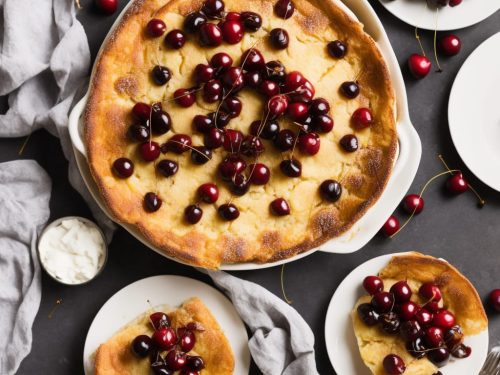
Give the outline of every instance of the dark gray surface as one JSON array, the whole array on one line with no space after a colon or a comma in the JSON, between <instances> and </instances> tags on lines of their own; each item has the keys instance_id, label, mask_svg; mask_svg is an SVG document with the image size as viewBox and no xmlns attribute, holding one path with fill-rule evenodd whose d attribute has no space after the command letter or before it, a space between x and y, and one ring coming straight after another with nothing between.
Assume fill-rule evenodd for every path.
<instances>
[{"instance_id":1,"label":"dark gray surface","mask_svg":"<svg viewBox=\"0 0 500 375\"><path fill-rule=\"evenodd\" d=\"M488 202L482 210L477 209L475 197L468 193L452 199L442 192L442 180L432 185L425 194L426 208L399 236L392 240L376 237L361 251L348 255L334 255L318 253L286 266L286 291L294 306L310 325L316 336L316 351L318 369L321 374L333 373L325 348L323 327L327 306L334 291L345 276L358 265L371 258L386 253L415 250L446 258L467 275L484 298L491 289L500 287L498 272L500 265L500 194L488 188L471 175L460 160L451 141L447 124L447 102L453 79L466 58L481 42L500 30L500 11L481 24L456 32L464 42L462 52L454 58L442 59L443 74L432 73L422 81L406 79L412 120L420 135L423 145L422 161L411 191L418 192L428 178L443 170L436 156L441 152L454 168L462 168L470 181ZM119 289L136 280L157 274L179 274L207 281L206 277L192 269L165 259L146 248L123 230L118 230L110 248L110 256L105 272L90 285L79 287L66 287L56 284L44 274L42 303L33 330L34 340L32 354L22 362L19 374L81 374L83 345L89 325L102 304ZM67 164L55 138L43 131L33 134L21 158L34 158L48 171L53 180L51 207L53 219L66 215L79 215L90 217L89 211L80 197L70 186L67 180ZM419 51L412 28L393 17L376 2L371 2L384 24L402 67L410 54ZM113 20L95 13L86 0L80 15L89 37L93 57ZM241 277L256 282L280 296L280 267L263 270L237 273ZM24 139L0 139L0 161L19 159L18 151ZM500 316L495 316L489 311L491 344L500 339ZM432 32L422 32L423 43L430 54L432 46ZM58 298L64 300L50 319L49 315ZM475 89L471 86L469 95L475 95ZM0 108L5 108L5 100L1 99ZM260 373L254 369L250 373Z\"/></svg>"}]
</instances>

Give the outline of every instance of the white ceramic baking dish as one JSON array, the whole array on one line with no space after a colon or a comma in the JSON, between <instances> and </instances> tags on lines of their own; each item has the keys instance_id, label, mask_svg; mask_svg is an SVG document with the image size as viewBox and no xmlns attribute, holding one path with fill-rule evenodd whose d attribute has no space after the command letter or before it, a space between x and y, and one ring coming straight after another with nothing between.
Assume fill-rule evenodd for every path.
<instances>
[{"instance_id":1,"label":"white ceramic baking dish","mask_svg":"<svg viewBox=\"0 0 500 375\"><path fill-rule=\"evenodd\" d=\"M319 247L278 262L260 264L251 262L238 264L222 264L221 269L230 271L260 269L279 265L300 259L318 250L331 253L350 253L361 249L378 231L400 202L411 185L419 165L421 154L421 145L419 137L410 120L406 92L404 82L399 65L386 33L380 20L367 0L325 0L333 1L340 6L349 14L364 24L366 32L370 34L377 43L387 63L396 94L397 102L396 106L397 126L399 145L398 154L391 177L381 197L353 227L343 235L327 242ZM77 164L84 180L91 194L98 204L109 217L113 219L104 204L89 170L86 158L86 151L83 141L81 116L85 107L87 95L72 110L69 121L69 129ZM136 238L156 252L165 255L162 251L152 246L142 234L134 227L127 224L119 223ZM125 11L132 2L131 0L115 22L111 30L117 25Z\"/></svg>"}]
</instances>

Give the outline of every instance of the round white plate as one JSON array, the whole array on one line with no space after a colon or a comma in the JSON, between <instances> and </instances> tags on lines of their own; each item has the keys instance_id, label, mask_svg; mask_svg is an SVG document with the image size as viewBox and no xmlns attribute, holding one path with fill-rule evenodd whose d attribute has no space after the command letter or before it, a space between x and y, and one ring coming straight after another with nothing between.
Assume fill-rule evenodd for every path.
<instances>
[{"instance_id":1,"label":"round white plate","mask_svg":"<svg viewBox=\"0 0 500 375\"><path fill-rule=\"evenodd\" d=\"M394 253L377 257L366 262L356 268L344 279L335 292L330 302L327 312L325 326L325 336L327 351L332 365L337 373L343 375L370 375L371 373L362 361L352 326L350 313L357 300L363 295L362 280L369 275L376 275L388 263L392 256L404 254L403 253ZM449 363L439 370L445 375L466 375L477 374L485 361L488 350L488 329L478 335L466 337L465 344L472 346L472 353L470 357L465 359L450 359Z\"/></svg>"},{"instance_id":2,"label":"round white plate","mask_svg":"<svg viewBox=\"0 0 500 375\"><path fill-rule=\"evenodd\" d=\"M439 8L437 21L436 18L436 8L427 6L426 0L380 0L383 6L396 17L409 24L423 29L432 30L436 29L440 31L460 29L470 26L482 21L500 9L500 0L463 0L460 5L453 7L448 6Z\"/></svg>"},{"instance_id":3,"label":"round white plate","mask_svg":"<svg viewBox=\"0 0 500 375\"><path fill-rule=\"evenodd\" d=\"M191 297L198 296L211 311L223 330L231 345L235 358L235 375L248 375L250 364L250 355L248 347L248 336L244 325L232 304L222 293L208 285L196 280L179 276L164 275L146 278L130 284L113 295L101 308L94 319L89 329L85 344L83 356L85 375L94 375L94 354L100 344L106 341L121 328L148 310L152 306L165 305L176 307Z\"/></svg>"},{"instance_id":4,"label":"round white plate","mask_svg":"<svg viewBox=\"0 0 500 375\"><path fill-rule=\"evenodd\" d=\"M496 167L500 165L500 148L498 144L500 137L500 106L498 102L498 87L500 87L500 33L497 33L481 44L467 59L457 75L451 91L448 109L449 128L453 142L460 156L469 169L480 179L495 190L500 191L500 175Z\"/></svg>"}]
</instances>

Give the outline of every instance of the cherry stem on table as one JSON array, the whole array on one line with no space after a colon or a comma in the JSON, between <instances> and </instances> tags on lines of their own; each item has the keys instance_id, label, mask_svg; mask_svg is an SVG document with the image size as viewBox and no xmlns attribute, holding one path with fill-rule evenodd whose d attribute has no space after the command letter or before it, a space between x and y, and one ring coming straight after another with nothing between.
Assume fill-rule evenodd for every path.
<instances>
[{"instance_id":1,"label":"cherry stem on table","mask_svg":"<svg viewBox=\"0 0 500 375\"><path fill-rule=\"evenodd\" d=\"M284 272L285 264L283 264L281 269L281 273L280 277L282 293L285 301L289 304L292 304L293 302L292 300L288 299L288 298L285 291L284 284Z\"/></svg>"}]
</instances>

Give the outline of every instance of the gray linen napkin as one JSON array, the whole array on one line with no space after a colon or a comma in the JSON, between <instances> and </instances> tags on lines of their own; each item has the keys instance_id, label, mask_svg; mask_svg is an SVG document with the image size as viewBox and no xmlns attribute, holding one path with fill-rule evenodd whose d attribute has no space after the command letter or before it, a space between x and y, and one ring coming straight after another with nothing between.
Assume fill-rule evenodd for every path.
<instances>
[{"instance_id":1,"label":"gray linen napkin","mask_svg":"<svg viewBox=\"0 0 500 375\"><path fill-rule=\"evenodd\" d=\"M10 375L15 373L22 359L30 352L32 340L31 328L40 303L41 289L40 267L38 263L36 253L37 233L46 223L49 217L49 203L51 188L51 182L49 177L46 173L35 161L25 160L0 163L0 304L1 308L0 321L0 375Z\"/></svg>"}]
</instances>

